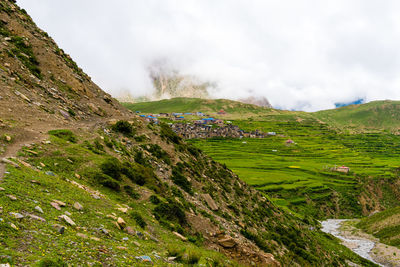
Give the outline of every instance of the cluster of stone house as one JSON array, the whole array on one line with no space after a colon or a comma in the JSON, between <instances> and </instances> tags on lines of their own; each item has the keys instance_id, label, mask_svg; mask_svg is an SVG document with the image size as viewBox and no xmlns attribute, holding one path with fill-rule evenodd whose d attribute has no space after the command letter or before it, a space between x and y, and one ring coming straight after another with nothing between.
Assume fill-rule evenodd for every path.
<instances>
[{"instance_id":1,"label":"cluster of stone house","mask_svg":"<svg viewBox=\"0 0 400 267\"><path fill-rule=\"evenodd\" d=\"M185 139L199 139L220 137L225 138L263 138L268 135L258 130L251 132L247 132L234 125L227 125L219 127L214 127L208 124L193 124L179 123L175 123L171 125L172 130L179 136Z\"/></svg>"}]
</instances>

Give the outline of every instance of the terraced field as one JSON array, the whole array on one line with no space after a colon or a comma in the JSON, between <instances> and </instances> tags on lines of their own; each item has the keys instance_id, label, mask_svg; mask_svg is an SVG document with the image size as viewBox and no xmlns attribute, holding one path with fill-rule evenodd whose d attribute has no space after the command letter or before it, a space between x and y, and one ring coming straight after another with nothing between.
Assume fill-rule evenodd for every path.
<instances>
[{"instance_id":1,"label":"terraced field","mask_svg":"<svg viewBox=\"0 0 400 267\"><path fill-rule=\"evenodd\" d=\"M395 177L399 164L398 159L400 152L400 137L392 134L382 133L358 134L354 135L340 134L313 119L297 120L282 120L282 117L269 116L263 121L234 121L235 124L246 130L275 131L277 135L262 139L224 139L192 140L193 143L217 160L225 164L239 174L242 179L264 192L274 200L277 205L288 208L302 216L307 215L321 217L333 216L346 217L360 216L362 212L362 207L359 202L359 198L364 189L365 184L379 182L383 185L381 189L385 192L384 197L379 200L384 207L390 207L398 204L397 197L389 185ZM332 171L331 168L342 165L348 166L352 170L348 174ZM288 139L294 140L294 144L285 144Z\"/></svg>"}]
</instances>

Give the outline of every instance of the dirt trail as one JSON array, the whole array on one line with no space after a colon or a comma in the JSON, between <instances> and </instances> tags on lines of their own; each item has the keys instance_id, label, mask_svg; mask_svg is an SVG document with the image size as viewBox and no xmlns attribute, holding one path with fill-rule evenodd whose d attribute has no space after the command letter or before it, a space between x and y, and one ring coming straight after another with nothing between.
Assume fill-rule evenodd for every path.
<instances>
[{"instance_id":1,"label":"dirt trail","mask_svg":"<svg viewBox=\"0 0 400 267\"><path fill-rule=\"evenodd\" d=\"M62 129L66 129L75 130L84 128L85 129L90 129L94 128L103 123L104 123L110 119L95 119L97 120L75 122L59 123L51 124L47 123L43 123L35 124L35 126L24 127L23 129L19 128L10 129L8 133L12 132L15 136L14 139L11 143L7 145L6 150L3 154L0 154L0 184L4 177L5 172L6 168L6 164L2 162L3 157L5 159L16 156L18 151L26 144L36 143L47 138L48 136L47 132L51 130Z\"/></svg>"}]
</instances>

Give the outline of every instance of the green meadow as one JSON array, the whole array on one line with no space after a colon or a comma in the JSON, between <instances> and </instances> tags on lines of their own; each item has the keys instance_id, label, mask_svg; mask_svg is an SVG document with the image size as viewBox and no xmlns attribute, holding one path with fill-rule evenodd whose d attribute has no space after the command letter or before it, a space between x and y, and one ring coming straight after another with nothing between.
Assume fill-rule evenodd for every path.
<instances>
[{"instance_id":1,"label":"green meadow","mask_svg":"<svg viewBox=\"0 0 400 267\"><path fill-rule=\"evenodd\" d=\"M273 131L278 134L264 139L222 139L194 140L190 141L218 161L225 164L241 177L245 181L257 188L274 200L277 205L291 210L302 215L316 216L320 218L328 216L348 217L361 216L362 212L357 198L363 190L364 184L372 180L386 181L388 183L397 176L396 172L399 166L400 140L399 136L386 133L350 134L342 134L313 119L296 120L279 116L270 116L262 121L241 120L232 122L245 130L253 130L257 129L267 132ZM395 197L391 197L392 192L388 190L382 201L383 205L389 207L396 205L397 201ZM347 174L331 170L336 166L349 166L351 171ZM287 139L294 140L293 144L286 144Z\"/></svg>"}]
</instances>

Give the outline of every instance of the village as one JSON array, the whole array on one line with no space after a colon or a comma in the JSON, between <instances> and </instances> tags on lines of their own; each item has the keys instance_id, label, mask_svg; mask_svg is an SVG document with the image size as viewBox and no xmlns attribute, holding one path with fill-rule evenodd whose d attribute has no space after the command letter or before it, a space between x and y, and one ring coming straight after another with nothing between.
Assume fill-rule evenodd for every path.
<instances>
[{"instance_id":1,"label":"village","mask_svg":"<svg viewBox=\"0 0 400 267\"><path fill-rule=\"evenodd\" d=\"M219 138L217 137L226 138L263 138L269 135L275 135L275 132L264 133L258 130L250 132L245 131L234 125L229 120L225 121L224 120L211 117L207 114L201 112L189 113L177 113L163 113L146 115L142 114L138 116L148 121L158 124L161 118L172 121L177 121L174 123L170 122L168 123L177 135L185 139ZM227 113L223 110L220 110L216 115L224 115ZM192 120L194 116L200 117L196 120L192 121L186 117L190 115ZM136 113L140 113L138 110ZM189 120L190 122L185 122Z\"/></svg>"}]
</instances>

